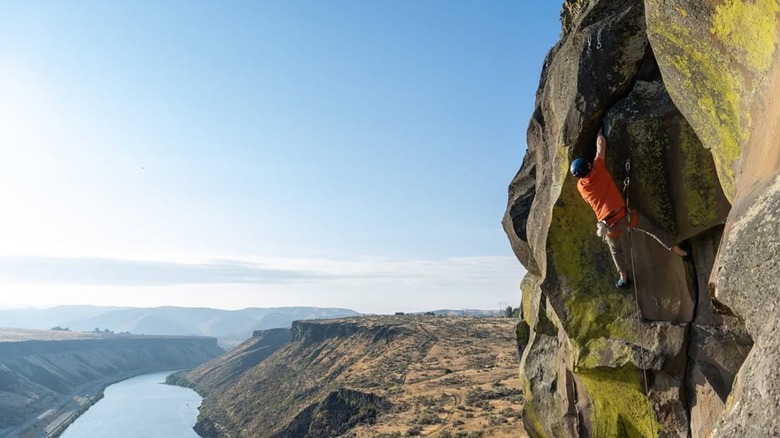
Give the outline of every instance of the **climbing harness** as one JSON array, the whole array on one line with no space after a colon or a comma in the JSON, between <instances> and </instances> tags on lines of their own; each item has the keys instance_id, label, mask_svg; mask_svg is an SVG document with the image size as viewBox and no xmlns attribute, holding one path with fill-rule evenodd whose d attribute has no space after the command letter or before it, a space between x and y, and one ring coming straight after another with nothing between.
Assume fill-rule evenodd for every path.
<instances>
[{"instance_id":1,"label":"climbing harness","mask_svg":"<svg viewBox=\"0 0 780 438\"><path fill-rule=\"evenodd\" d=\"M632 217L628 216L628 221L629 249L631 265L631 272L634 277L633 288L635 298L635 302L637 329L639 336L641 352L641 361L644 378L644 385L645 393L649 400L648 375L645 360L645 351L641 321L641 316L638 298L636 273L633 252L633 231L630 225ZM626 176L623 182L623 193L625 198L626 212L627 215L631 214L629 206L629 194L628 189L630 182L630 159L626 159L625 166L626 172ZM650 421L650 426L653 438L655 437L654 422L651 416Z\"/></svg>"}]
</instances>

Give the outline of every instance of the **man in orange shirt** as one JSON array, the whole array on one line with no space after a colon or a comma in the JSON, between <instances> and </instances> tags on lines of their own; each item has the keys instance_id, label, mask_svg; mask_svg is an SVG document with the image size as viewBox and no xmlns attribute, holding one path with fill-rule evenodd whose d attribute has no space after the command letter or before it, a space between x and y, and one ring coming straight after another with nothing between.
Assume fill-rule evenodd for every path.
<instances>
[{"instance_id":1,"label":"man in orange shirt","mask_svg":"<svg viewBox=\"0 0 780 438\"><path fill-rule=\"evenodd\" d=\"M622 196L605 165L606 139L599 129L596 144L596 156L592 164L582 158L577 158L571 163L570 170L573 176L577 177L577 188L584 200L588 202L595 212L599 226L599 235L605 239L610 249L611 254L620 276L616 284L619 289L629 285L628 268L619 238L622 229L626 226L639 230L651 236L667 249L683 257L688 256L687 252L680 248L669 234L632 209L627 208Z\"/></svg>"}]
</instances>

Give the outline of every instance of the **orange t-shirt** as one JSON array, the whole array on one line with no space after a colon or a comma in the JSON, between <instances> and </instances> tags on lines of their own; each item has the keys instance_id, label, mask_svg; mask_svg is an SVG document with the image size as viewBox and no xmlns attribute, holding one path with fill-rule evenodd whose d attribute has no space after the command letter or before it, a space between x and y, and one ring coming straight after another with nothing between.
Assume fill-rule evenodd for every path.
<instances>
[{"instance_id":1,"label":"orange t-shirt","mask_svg":"<svg viewBox=\"0 0 780 438\"><path fill-rule=\"evenodd\" d=\"M608 171L602 158L597 157L594 161L591 169L587 176L578 180L577 187L583 199L589 203L595 212L598 221L602 221L611 214L619 211L625 207L625 203L621 194Z\"/></svg>"}]
</instances>

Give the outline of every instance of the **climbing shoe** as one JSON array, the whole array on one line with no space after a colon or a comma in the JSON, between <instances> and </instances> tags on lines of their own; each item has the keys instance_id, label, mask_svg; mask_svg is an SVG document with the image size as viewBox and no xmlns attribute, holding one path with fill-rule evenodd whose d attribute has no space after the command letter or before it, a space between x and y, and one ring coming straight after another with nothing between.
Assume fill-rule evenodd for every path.
<instances>
[{"instance_id":1,"label":"climbing shoe","mask_svg":"<svg viewBox=\"0 0 780 438\"><path fill-rule=\"evenodd\" d=\"M616 287L622 289L627 287L630 286L631 282L630 278L627 277L626 279L621 278L620 277L616 283Z\"/></svg>"}]
</instances>

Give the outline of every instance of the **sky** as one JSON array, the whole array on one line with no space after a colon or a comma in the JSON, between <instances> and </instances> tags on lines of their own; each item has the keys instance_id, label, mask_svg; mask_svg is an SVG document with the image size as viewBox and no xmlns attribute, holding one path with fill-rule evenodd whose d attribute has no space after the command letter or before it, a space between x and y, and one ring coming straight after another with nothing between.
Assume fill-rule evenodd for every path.
<instances>
[{"instance_id":1,"label":"sky","mask_svg":"<svg viewBox=\"0 0 780 438\"><path fill-rule=\"evenodd\" d=\"M525 271L513 254L501 224L507 201L507 187L520 165L544 56L560 35L560 1L395 0L261 1L145 0L117 2L77 0L71 2L7 0L0 5L0 308L78 304L150 307L165 305L230 309L287 306L342 307L370 314L441 309L494 309L520 305L519 285Z\"/></svg>"}]
</instances>

